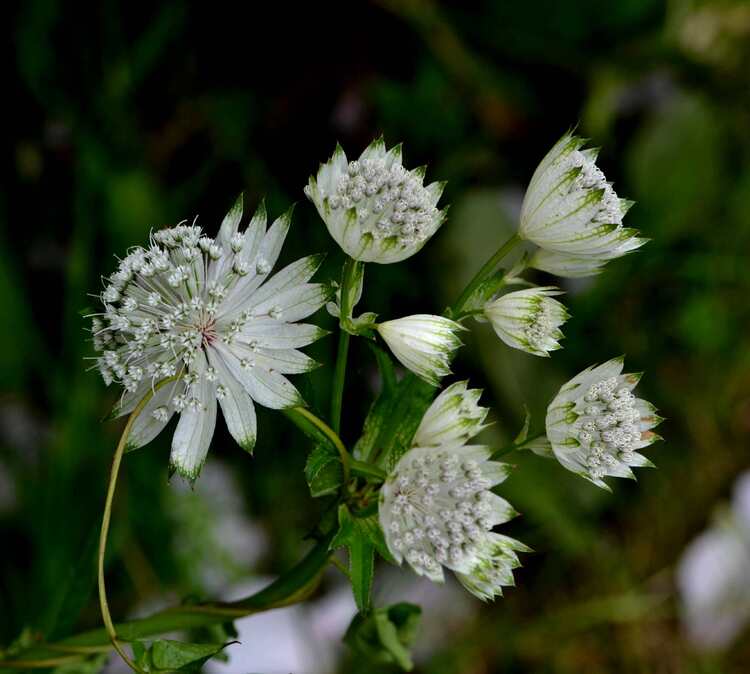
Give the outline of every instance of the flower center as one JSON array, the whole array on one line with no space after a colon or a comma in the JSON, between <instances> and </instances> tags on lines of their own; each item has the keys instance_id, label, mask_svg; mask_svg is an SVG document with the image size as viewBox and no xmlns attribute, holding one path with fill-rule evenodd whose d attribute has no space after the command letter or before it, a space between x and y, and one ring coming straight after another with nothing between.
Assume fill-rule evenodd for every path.
<instances>
[{"instance_id":1,"label":"flower center","mask_svg":"<svg viewBox=\"0 0 750 674\"><path fill-rule=\"evenodd\" d=\"M636 398L627 387L618 387L618 380L614 377L591 386L582 401L583 413L577 423L577 437L587 454L587 463L591 476L597 479L602 477L613 467L620 462L627 463L631 460L635 446L641 438L639 426L640 414L636 407Z\"/></svg>"}]
</instances>

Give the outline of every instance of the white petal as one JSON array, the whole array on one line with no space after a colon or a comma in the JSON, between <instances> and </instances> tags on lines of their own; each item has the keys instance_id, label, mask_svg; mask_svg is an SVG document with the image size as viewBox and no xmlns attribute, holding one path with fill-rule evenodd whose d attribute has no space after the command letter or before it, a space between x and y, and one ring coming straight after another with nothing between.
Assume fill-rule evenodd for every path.
<instances>
[{"instance_id":1,"label":"white petal","mask_svg":"<svg viewBox=\"0 0 750 674\"><path fill-rule=\"evenodd\" d=\"M237 378L248 393L255 401L264 406L274 409L282 409L304 405L304 401L298 391L285 377L278 373L269 371L258 365L243 368L233 349L222 344L216 345L230 372Z\"/></svg>"},{"instance_id":2,"label":"white petal","mask_svg":"<svg viewBox=\"0 0 750 674\"><path fill-rule=\"evenodd\" d=\"M283 291L276 296L256 304L254 300L248 301L247 308L252 310L258 316L270 315L272 311L277 310L280 314L279 319L289 323L306 318L322 307L330 297L331 291L330 286L323 284L312 284L308 283L290 288Z\"/></svg>"},{"instance_id":3,"label":"white petal","mask_svg":"<svg viewBox=\"0 0 750 674\"><path fill-rule=\"evenodd\" d=\"M157 436L169 422L174 413L174 409L171 402L181 382L175 381L160 387L141 411L134 421L128 438L126 451L135 450L147 444ZM154 410L163 407L167 417L158 418L154 416Z\"/></svg>"},{"instance_id":4,"label":"white petal","mask_svg":"<svg viewBox=\"0 0 750 674\"><path fill-rule=\"evenodd\" d=\"M219 401L229 432L238 444L249 453L253 451L257 436L257 421L254 406L252 399L244 388L228 369L223 359L216 349L210 348L208 352L209 362L216 369L219 383L225 387L226 393Z\"/></svg>"},{"instance_id":5,"label":"white petal","mask_svg":"<svg viewBox=\"0 0 750 674\"><path fill-rule=\"evenodd\" d=\"M200 406L197 410L188 406L181 412L179 421L172 440L171 464L179 474L191 480L195 480L200 472L209 448L211 439L215 428L217 404L214 384L201 377L198 383L194 384L194 393L200 402ZM199 358L206 360L199 350Z\"/></svg>"},{"instance_id":6,"label":"white petal","mask_svg":"<svg viewBox=\"0 0 750 674\"><path fill-rule=\"evenodd\" d=\"M241 221L243 212L243 194L240 194L236 200L232 207L224 218L220 227L217 237L217 243L226 249L229 249L232 237L237 233L239 225Z\"/></svg>"},{"instance_id":7,"label":"white petal","mask_svg":"<svg viewBox=\"0 0 750 674\"><path fill-rule=\"evenodd\" d=\"M251 320L245 327L237 339L262 347L283 349L298 348L311 344L329 333L325 330L313 324L304 324L288 323L268 317Z\"/></svg>"}]
</instances>

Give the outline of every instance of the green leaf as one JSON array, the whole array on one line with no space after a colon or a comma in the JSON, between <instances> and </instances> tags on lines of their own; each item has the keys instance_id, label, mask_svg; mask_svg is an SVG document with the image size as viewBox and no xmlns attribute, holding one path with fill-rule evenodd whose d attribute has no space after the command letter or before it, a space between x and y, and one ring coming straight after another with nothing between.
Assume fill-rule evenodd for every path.
<instances>
[{"instance_id":1,"label":"green leaf","mask_svg":"<svg viewBox=\"0 0 750 674\"><path fill-rule=\"evenodd\" d=\"M368 528L361 524L363 520L352 517L346 505L339 506L339 530L330 545L331 550L342 547L347 548L349 557L349 575L357 607L361 613L368 613L371 607L371 599L374 570L374 558L375 546L371 540Z\"/></svg>"},{"instance_id":2,"label":"green leaf","mask_svg":"<svg viewBox=\"0 0 750 674\"><path fill-rule=\"evenodd\" d=\"M321 497L335 493L343 483L344 479L343 472L338 453L327 444L318 444L309 455L305 467L305 474L312 497Z\"/></svg>"},{"instance_id":3,"label":"green leaf","mask_svg":"<svg viewBox=\"0 0 750 674\"><path fill-rule=\"evenodd\" d=\"M147 646L141 641L132 642L133 653L137 664L144 672L199 672L203 664L220 653L228 646L238 642L231 642L223 644L200 644L183 642L171 640L157 640Z\"/></svg>"},{"instance_id":4,"label":"green leaf","mask_svg":"<svg viewBox=\"0 0 750 674\"><path fill-rule=\"evenodd\" d=\"M363 433L353 449L355 458L375 464L389 472L404 453L410 449L414 435L425 412L434 398L435 388L410 373L392 388L385 388L373 405L364 424Z\"/></svg>"},{"instance_id":5,"label":"green leaf","mask_svg":"<svg viewBox=\"0 0 750 674\"><path fill-rule=\"evenodd\" d=\"M357 654L379 664L395 664L405 671L410 671L413 667L409 649L415 640L421 616L421 607L406 603L400 603L389 607L376 610L368 616L356 615L344 638L345 643Z\"/></svg>"},{"instance_id":6,"label":"green leaf","mask_svg":"<svg viewBox=\"0 0 750 674\"><path fill-rule=\"evenodd\" d=\"M524 412L525 414L523 426L514 440L512 444L520 444L526 441L528 434L530 426L531 418L531 414L529 409L524 403Z\"/></svg>"}]
</instances>

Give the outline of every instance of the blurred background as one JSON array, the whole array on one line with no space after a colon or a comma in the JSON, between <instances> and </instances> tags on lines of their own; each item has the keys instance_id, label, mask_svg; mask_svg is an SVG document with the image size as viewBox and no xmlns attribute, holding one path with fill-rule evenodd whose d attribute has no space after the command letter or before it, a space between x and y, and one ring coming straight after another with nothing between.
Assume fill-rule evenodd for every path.
<instances>
[{"instance_id":1,"label":"blurred background","mask_svg":"<svg viewBox=\"0 0 750 674\"><path fill-rule=\"evenodd\" d=\"M383 564L376 578L376 602L413 600L426 608L415 648L417 671L434 674L623 672L637 674L740 674L750 669L750 481L737 481L750 462L750 4L738 1L656 0L437 3L429 0L247 5L241 14L234 3L131 3L109 0L87 6L43 0L8 5L2 60L6 66L0 221L0 444L0 646L15 641L23 631L52 639L100 625L93 560L108 471L121 423L101 422L118 396L86 367L91 352L82 316L124 250L145 240L151 228L195 218L212 234L240 190L250 211L265 194L273 216L299 201L282 264L317 250L330 252L319 278L337 278L343 259L301 189L339 140L351 156L382 132L389 145L403 140L406 166L429 165L428 179L449 181L442 203L452 203L448 222L422 253L403 264L368 268L364 309L388 316L441 311L517 223L524 186L544 152L572 125L602 149L599 164L621 195L638 201L627 221L653 240L638 253L610 264L601 276L564 285L571 314L563 349L547 361L505 348L485 326L474 330L455 367L456 375L484 388L496 422L488 440L501 443L516 435L527 403L534 431L542 429L546 404L560 385L586 366L625 352L629 370L646 371L639 390L668 418L649 457L660 467L605 493L542 458L523 456L503 492L523 515L503 530L534 547L505 598L484 606L452 585L440 589ZM279 413L260 412L258 445L252 459L235 446L220 420L206 467L194 490L168 479L169 432L127 458L117 495L108 566L112 613L121 620L191 597L237 597L294 564L308 544L303 541L327 503L311 499L302 470L310 445ZM211 662L208 672L315 673L387 671L353 658L340 641L355 611L350 591L334 570L311 603L239 622L240 640L227 663ZM370 352L354 346L342 437L353 444L378 382ZM328 409L330 368L295 380L314 409ZM336 345L331 337L312 348L312 355L330 365Z\"/></svg>"}]
</instances>

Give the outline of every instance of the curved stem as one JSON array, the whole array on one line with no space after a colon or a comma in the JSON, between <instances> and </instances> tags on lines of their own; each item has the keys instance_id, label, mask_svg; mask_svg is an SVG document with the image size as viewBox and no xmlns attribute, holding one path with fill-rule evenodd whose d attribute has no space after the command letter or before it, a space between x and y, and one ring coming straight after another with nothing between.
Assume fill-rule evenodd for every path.
<instances>
[{"instance_id":1,"label":"curved stem","mask_svg":"<svg viewBox=\"0 0 750 674\"><path fill-rule=\"evenodd\" d=\"M308 598L315 590L331 556L329 548L334 533L325 533L303 560L264 589L244 599L232 603L179 606L161 611L148 617L116 625L116 632L129 641L157 636L165 633L220 624L232 618L239 618L298 603ZM41 644L26 651L24 657L0 662L0 669L22 669L45 668L68 663L92 654L106 651L110 642L109 630L100 629L69 637L53 644ZM71 655L60 656L56 654L70 651Z\"/></svg>"},{"instance_id":2,"label":"curved stem","mask_svg":"<svg viewBox=\"0 0 750 674\"><path fill-rule=\"evenodd\" d=\"M465 305L477 289L496 268L500 262L520 241L518 234L514 234L508 239L482 267L466 287L457 301L452 308L452 312L456 317L462 314Z\"/></svg>"},{"instance_id":3,"label":"curved stem","mask_svg":"<svg viewBox=\"0 0 750 674\"><path fill-rule=\"evenodd\" d=\"M346 448L337 433L322 420L307 409L302 407L296 407L286 411L287 415L294 421L297 421L294 416L295 414L301 416L326 438L335 448L339 454L344 474L344 482L348 483L350 475L350 464L351 458Z\"/></svg>"},{"instance_id":4,"label":"curved stem","mask_svg":"<svg viewBox=\"0 0 750 674\"><path fill-rule=\"evenodd\" d=\"M98 556L98 590L101 613L105 628L113 647L130 668L137 672L141 671L120 645L117 639L117 634L112 620L107 598L104 568L106 548L117 481L122 460L127 444L131 429L136 419L158 389L174 380L174 378L168 378L160 382L148 391L129 416L118 443L113 459L100 532Z\"/></svg>"}]
</instances>

